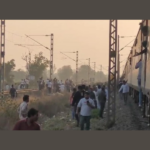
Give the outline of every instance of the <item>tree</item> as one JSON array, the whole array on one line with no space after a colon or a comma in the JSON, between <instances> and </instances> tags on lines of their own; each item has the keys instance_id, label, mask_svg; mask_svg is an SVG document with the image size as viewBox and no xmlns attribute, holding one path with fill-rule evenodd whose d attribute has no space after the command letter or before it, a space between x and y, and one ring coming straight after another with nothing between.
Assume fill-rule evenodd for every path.
<instances>
[{"instance_id":1,"label":"tree","mask_svg":"<svg viewBox=\"0 0 150 150\"><path fill-rule=\"evenodd\" d=\"M107 77L104 73L99 71L97 72L96 73L93 69L92 70L90 66L90 70L88 65L82 65L79 67L78 74L78 82L80 83L82 79L84 80L88 80L88 71L90 71L90 78L94 78L95 76L95 82L102 82L105 81L103 82L107 81ZM74 72L72 77L73 79L73 81L75 81L76 73Z\"/></svg>"},{"instance_id":2,"label":"tree","mask_svg":"<svg viewBox=\"0 0 150 150\"><path fill-rule=\"evenodd\" d=\"M66 80L68 77L68 79L71 78L72 74L73 76L73 70L72 72L71 66L63 66L62 68L58 69L57 74L59 79L62 80Z\"/></svg>"},{"instance_id":3,"label":"tree","mask_svg":"<svg viewBox=\"0 0 150 150\"><path fill-rule=\"evenodd\" d=\"M42 52L40 52L40 53L35 55L34 58L33 62L32 60L29 68L29 74L35 76L35 78L36 80L41 77L44 71L48 67L50 63L48 59L44 57Z\"/></svg>"},{"instance_id":4,"label":"tree","mask_svg":"<svg viewBox=\"0 0 150 150\"><path fill-rule=\"evenodd\" d=\"M107 77L102 71L98 71L97 73L96 71L96 81L99 82L106 82L107 81Z\"/></svg>"},{"instance_id":5,"label":"tree","mask_svg":"<svg viewBox=\"0 0 150 150\"><path fill-rule=\"evenodd\" d=\"M22 80L20 79L25 79L27 75L27 72L21 69L17 69L19 70L12 71L12 73L14 76L15 83L16 82L20 82Z\"/></svg>"},{"instance_id":6,"label":"tree","mask_svg":"<svg viewBox=\"0 0 150 150\"><path fill-rule=\"evenodd\" d=\"M13 59L5 63L5 78L6 82L10 83L9 84L13 82L14 76L12 73L12 72L15 68L16 67L15 62L15 60Z\"/></svg>"},{"instance_id":7,"label":"tree","mask_svg":"<svg viewBox=\"0 0 150 150\"><path fill-rule=\"evenodd\" d=\"M78 71L78 81L80 82L82 79L87 80L88 80L88 76L89 66L87 65L81 65ZM90 75L93 73L91 67L90 69Z\"/></svg>"}]
</instances>

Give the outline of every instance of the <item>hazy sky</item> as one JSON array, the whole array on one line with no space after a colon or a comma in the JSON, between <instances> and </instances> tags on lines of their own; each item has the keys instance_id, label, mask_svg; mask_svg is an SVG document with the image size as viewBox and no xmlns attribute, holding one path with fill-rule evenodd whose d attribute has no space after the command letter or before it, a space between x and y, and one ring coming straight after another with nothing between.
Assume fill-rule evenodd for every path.
<instances>
[{"instance_id":1,"label":"hazy sky","mask_svg":"<svg viewBox=\"0 0 150 150\"><path fill-rule=\"evenodd\" d=\"M57 69L65 65L71 65L74 70L75 68L75 62L69 59L63 59L66 57L59 53L65 51L63 52L75 51L79 51L79 59L84 59L91 58L91 62L96 62L96 67L99 71L101 63L107 70L108 63L109 41L109 20L6 20L6 61L11 59L15 59L16 65L16 69L25 69L26 63L22 60L22 56L26 53L28 53L28 49L14 45L15 44L29 44L38 45L30 39L25 37L25 35L42 35L54 33L54 63ZM139 24L140 20L118 20L118 34L121 36L136 36L139 28ZM39 46L31 46L28 48L32 49L32 59L36 53L42 51L45 57L49 58L50 55L48 50ZM41 43L46 46L50 48L50 37L34 36L31 38L33 38ZM120 53L124 56L121 56L121 61L123 61L120 66L122 71L124 65L126 61L125 61L131 48L127 47ZM121 48L131 41L134 37L120 39L120 48ZM75 54L68 53L67 55L75 59ZM80 64L87 64L87 60L81 60ZM102 70L106 73L108 71ZM93 66L93 64L90 65Z\"/></svg>"}]
</instances>

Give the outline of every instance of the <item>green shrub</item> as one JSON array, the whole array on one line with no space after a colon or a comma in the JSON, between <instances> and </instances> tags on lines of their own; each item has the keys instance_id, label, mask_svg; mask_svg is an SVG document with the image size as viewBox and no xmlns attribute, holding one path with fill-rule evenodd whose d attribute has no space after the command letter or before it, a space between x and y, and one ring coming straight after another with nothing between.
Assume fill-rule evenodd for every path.
<instances>
[{"instance_id":1,"label":"green shrub","mask_svg":"<svg viewBox=\"0 0 150 150\"><path fill-rule=\"evenodd\" d=\"M94 118L98 119L99 117L99 109L94 109L93 108L91 117Z\"/></svg>"}]
</instances>

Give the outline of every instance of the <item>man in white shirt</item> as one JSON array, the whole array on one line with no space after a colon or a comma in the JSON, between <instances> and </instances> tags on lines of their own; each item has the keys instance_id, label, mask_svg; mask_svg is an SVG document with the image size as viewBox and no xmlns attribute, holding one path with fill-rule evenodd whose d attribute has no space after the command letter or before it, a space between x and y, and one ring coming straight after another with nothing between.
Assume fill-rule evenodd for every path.
<instances>
[{"instance_id":1,"label":"man in white shirt","mask_svg":"<svg viewBox=\"0 0 150 150\"><path fill-rule=\"evenodd\" d=\"M51 92L52 84L50 80L49 79L48 85L48 89L50 95Z\"/></svg>"},{"instance_id":2,"label":"man in white shirt","mask_svg":"<svg viewBox=\"0 0 150 150\"><path fill-rule=\"evenodd\" d=\"M92 108L93 110L95 107L94 101L88 97L90 96L89 92L85 92L85 97L80 100L77 106L77 112L75 113L79 114L80 111L80 124L81 130L84 130L84 124L86 124L86 130L89 130L90 128L90 121Z\"/></svg>"},{"instance_id":3,"label":"man in white shirt","mask_svg":"<svg viewBox=\"0 0 150 150\"><path fill-rule=\"evenodd\" d=\"M9 91L10 89L10 87L7 83L6 85L6 91Z\"/></svg>"},{"instance_id":4,"label":"man in white shirt","mask_svg":"<svg viewBox=\"0 0 150 150\"><path fill-rule=\"evenodd\" d=\"M98 87L95 87L93 92L94 92L96 99L97 105L97 109L100 109L100 104L98 100L97 91Z\"/></svg>"},{"instance_id":5,"label":"man in white shirt","mask_svg":"<svg viewBox=\"0 0 150 150\"><path fill-rule=\"evenodd\" d=\"M96 92L97 98L101 90L101 86L99 85L98 84L97 93Z\"/></svg>"},{"instance_id":6,"label":"man in white shirt","mask_svg":"<svg viewBox=\"0 0 150 150\"><path fill-rule=\"evenodd\" d=\"M20 105L18 109L19 117L20 120L22 120L26 118L27 116L28 108L29 96L28 95L24 95L23 100L23 101Z\"/></svg>"},{"instance_id":7,"label":"man in white shirt","mask_svg":"<svg viewBox=\"0 0 150 150\"><path fill-rule=\"evenodd\" d=\"M46 83L46 88L48 89L49 78L48 80L47 78Z\"/></svg>"},{"instance_id":8,"label":"man in white shirt","mask_svg":"<svg viewBox=\"0 0 150 150\"><path fill-rule=\"evenodd\" d=\"M141 58L137 64L136 63L135 69L139 69L138 77L137 77L139 89L139 107L141 107L142 103L142 97L141 84L141 79L142 67L142 63Z\"/></svg>"},{"instance_id":9,"label":"man in white shirt","mask_svg":"<svg viewBox=\"0 0 150 150\"><path fill-rule=\"evenodd\" d=\"M119 92L122 92L123 93L124 103L127 104L128 95L129 91L129 87L127 83L127 81L123 81L123 84L119 90Z\"/></svg>"},{"instance_id":10,"label":"man in white shirt","mask_svg":"<svg viewBox=\"0 0 150 150\"><path fill-rule=\"evenodd\" d=\"M98 98L101 91L102 88L99 84L96 94L96 95ZM106 100L108 100L108 91L107 87L104 86L106 95Z\"/></svg>"},{"instance_id":11,"label":"man in white shirt","mask_svg":"<svg viewBox=\"0 0 150 150\"><path fill-rule=\"evenodd\" d=\"M63 92L64 92L65 88L65 86L62 82L62 84L60 84L60 91Z\"/></svg>"}]
</instances>

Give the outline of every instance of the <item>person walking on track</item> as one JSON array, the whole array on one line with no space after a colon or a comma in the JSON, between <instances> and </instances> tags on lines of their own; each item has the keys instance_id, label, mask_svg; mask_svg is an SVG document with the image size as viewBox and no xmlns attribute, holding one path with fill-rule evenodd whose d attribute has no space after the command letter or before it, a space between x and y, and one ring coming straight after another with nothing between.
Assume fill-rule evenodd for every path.
<instances>
[{"instance_id":1,"label":"person walking on track","mask_svg":"<svg viewBox=\"0 0 150 150\"><path fill-rule=\"evenodd\" d=\"M90 130L90 122L92 109L96 108L95 107L94 101L90 98L90 96L89 92L85 92L85 97L80 100L77 106L77 112L75 112L79 115L80 112L80 129L83 130L84 130L84 124L86 124L86 130Z\"/></svg>"},{"instance_id":2,"label":"person walking on track","mask_svg":"<svg viewBox=\"0 0 150 150\"><path fill-rule=\"evenodd\" d=\"M29 96L28 95L24 95L23 97L23 101L20 105L18 109L19 117L20 120L22 120L26 118L27 116L28 106L29 100Z\"/></svg>"},{"instance_id":3,"label":"person walking on track","mask_svg":"<svg viewBox=\"0 0 150 150\"><path fill-rule=\"evenodd\" d=\"M40 130L40 126L36 123L38 120L38 111L36 109L32 108L28 111L27 118L22 120L21 120L16 123L13 129L14 130Z\"/></svg>"},{"instance_id":4,"label":"person walking on track","mask_svg":"<svg viewBox=\"0 0 150 150\"><path fill-rule=\"evenodd\" d=\"M129 90L129 85L128 87L127 81L123 81L123 84L119 90L120 93L122 90L124 102L125 106L127 103Z\"/></svg>"}]
</instances>

